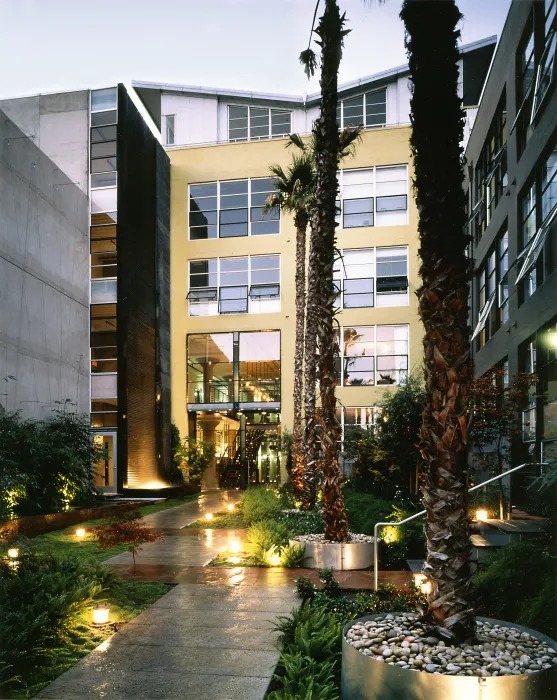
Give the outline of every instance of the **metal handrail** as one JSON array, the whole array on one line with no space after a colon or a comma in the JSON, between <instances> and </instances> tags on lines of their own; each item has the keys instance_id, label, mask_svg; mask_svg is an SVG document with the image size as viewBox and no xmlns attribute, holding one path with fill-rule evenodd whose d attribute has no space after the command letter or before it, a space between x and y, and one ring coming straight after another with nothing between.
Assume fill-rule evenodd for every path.
<instances>
[{"instance_id":1,"label":"metal handrail","mask_svg":"<svg viewBox=\"0 0 557 700\"><path fill-rule=\"evenodd\" d=\"M401 521L395 522L379 522L374 525L374 539L373 543L374 551L374 590L377 591L378 587L378 531L380 527L398 527L426 514L427 510L423 510ZM501 474L491 478L469 489L468 494L484 486L507 476L527 466L546 466L549 464L545 462L535 463L528 462L506 471Z\"/></svg>"}]
</instances>

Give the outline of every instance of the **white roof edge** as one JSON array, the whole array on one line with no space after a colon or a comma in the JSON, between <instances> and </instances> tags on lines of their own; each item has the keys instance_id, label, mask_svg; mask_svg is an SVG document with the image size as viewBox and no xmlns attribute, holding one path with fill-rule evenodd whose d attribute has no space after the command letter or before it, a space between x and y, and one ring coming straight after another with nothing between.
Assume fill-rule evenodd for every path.
<instances>
[{"instance_id":1,"label":"white roof edge","mask_svg":"<svg viewBox=\"0 0 557 700\"><path fill-rule=\"evenodd\" d=\"M319 99L321 93L313 93L305 95L290 95L230 89L223 89L201 86L183 85L134 80L130 83L134 88L197 94L211 96L222 96L298 103L302 105ZM360 86L398 76L409 71L408 63L399 66L341 84L338 88L340 93ZM459 54L464 54L497 43L497 35L493 35L459 47Z\"/></svg>"}]
</instances>

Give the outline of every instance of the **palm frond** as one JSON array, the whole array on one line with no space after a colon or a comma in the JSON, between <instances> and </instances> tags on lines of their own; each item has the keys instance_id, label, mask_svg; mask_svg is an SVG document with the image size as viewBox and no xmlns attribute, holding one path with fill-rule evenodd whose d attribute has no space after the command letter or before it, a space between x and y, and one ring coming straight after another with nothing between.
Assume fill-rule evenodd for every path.
<instances>
[{"instance_id":1,"label":"palm frond","mask_svg":"<svg viewBox=\"0 0 557 700\"><path fill-rule=\"evenodd\" d=\"M290 134L289 138L286 144L286 149L293 145L303 151L307 151L307 145L306 143L299 134L294 133Z\"/></svg>"},{"instance_id":2,"label":"palm frond","mask_svg":"<svg viewBox=\"0 0 557 700\"><path fill-rule=\"evenodd\" d=\"M354 154L356 142L357 143L361 141L362 135L364 128L362 124L357 126L347 126L339 132L339 158L343 159L344 158Z\"/></svg>"},{"instance_id":3,"label":"palm frond","mask_svg":"<svg viewBox=\"0 0 557 700\"><path fill-rule=\"evenodd\" d=\"M314 75L317 65L317 58L315 53L310 47L300 53L299 59L300 63L304 66L304 71L308 79Z\"/></svg>"}]
</instances>

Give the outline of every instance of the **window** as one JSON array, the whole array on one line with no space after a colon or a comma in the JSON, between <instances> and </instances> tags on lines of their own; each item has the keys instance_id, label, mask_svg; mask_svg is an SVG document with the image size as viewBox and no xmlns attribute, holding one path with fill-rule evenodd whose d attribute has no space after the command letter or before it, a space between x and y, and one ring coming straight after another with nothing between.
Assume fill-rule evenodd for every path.
<instances>
[{"instance_id":1,"label":"window","mask_svg":"<svg viewBox=\"0 0 557 700\"><path fill-rule=\"evenodd\" d=\"M495 243L478 269L476 274L477 288L477 324L471 339L478 337L477 348L483 347L493 335L508 319L508 301L509 297L508 288L508 233L506 230L498 235Z\"/></svg>"},{"instance_id":2,"label":"window","mask_svg":"<svg viewBox=\"0 0 557 700\"><path fill-rule=\"evenodd\" d=\"M493 119L475 169L475 205L471 220L475 223L475 241L480 239L491 219L508 183L507 168L507 122L506 99L505 93L503 93Z\"/></svg>"},{"instance_id":3,"label":"window","mask_svg":"<svg viewBox=\"0 0 557 700\"><path fill-rule=\"evenodd\" d=\"M398 225L407 223L407 196L408 184L407 165L399 166L380 167L355 170L341 170L338 176L341 201L339 205L342 224L344 228Z\"/></svg>"},{"instance_id":4,"label":"window","mask_svg":"<svg viewBox=\"0 0 557 700\"><path fill-rule=\"evenodd\" d=\"M536 61L534 25L534 12L529 19L527 28L519 49L517 60L517 109L515 121L511 129L517 128L517 143L518 157L520 158L532 133L531 121L534 96L534 86L536 74Z\"/></svg>"},{"instance_id":5,"label":"window","mask_svg":"<svg viewBox=\"0 0 557 700\"><path fill-rule=\"evenodd\" d=\"M546 220L549 215L557 204L557 148L554 148L547 158L543 163L541 167L541 216L542 222Z\"/></svg>"},{"instance_id":6,"label":"window","mask_svg":"<svg viewBox=\"0 0 557 700\"><path fill-rule=\"evenodd\" d=\"M344 327L340 330L342 338L340 364L341 369L339 383L344 386L397 385L406 379L408 372L408 350L409 328L406 324L398 326L380 326Z\"/></svg>"},{"instance_id":7,"label":"window","mask_svg":"<svg viewBox=\"0 0 557 700\"><path fill-rule=\"evenodd\" d=\"M188 404L230 404L239 403L242 407L280 402L281 363L280 358L280 331L255 331L188 335L187 350Z\"/></svg>"},{"instance_id":8,"label":"window","mask_svg":"<svg viewBox=\"0 0 557 700\"><path fill-rule=\"evenodd\" d=\"M536 403L536 387L532 386L529 390L530 396L527 407L522 412L522 438L524 442L533 441L536 439L537 408ZM536 335L535 335L520 348L520 359L521 371L529 375L537 374L537 348Z\"/></svg>"},{"instance_id":9,"label":"window","mask_svg":"<svg viewBox=\"0 0 557 700\"><path fill-rule=\"evenodd\" d=\"M339 294L337 307L344 309L389 306L402 306L408 304L408 249L405 245L398 247L343 250L342 255L335 265L335 284Z\"/></svg>"},{"instance_id":10,"label":"window","mask_svg":"<svg viewBox=\"0 0 557 700\"><path fill-rule=\"evenodd\" d=\"M207 239L276 234L280 232L280 209L274 206L266 213L262 212L268 197L275 191L272 177L246 180L227 181L190 185L189 200L189 220L190 240L202 240Z\"/></svg>"},{"instance_id":11,"label":"window","mask_svg":"<svg viewBox=\"0 0 557 700\"><path fill-rule=\"evenodd\" d=\"M291 111L287 110L262 107L240 106L228 105L229 141L245 141L288 136L291 131Z\"/></svg>"},{"instance_id":12,"label":"window","mask_svg":"<svg viewBox=\"0 0 557 700\"><path fill-rule=\"evenodd\" d=\"M339 101L337 105L337 123L343 128L350 126L357 126L362 124L367 128L386 125L387 121L386 104L386 89L379 90Z\"/></svg>"},{"instance_id":13,"label":"window","mask_svg":"<svg viewBox=\"0 0 557 700\"><path fill-rule=\"evenodd\" d=\"M190 316L204 316L235 313L270 313L280 311L280 255L268 255L213 259L207 260L189 260L189 288L188 299Z\"/></svg>"},{"instance_id":14,"label":"window","mask_svg":"<svg viewBox=\"0 0 557 700\"><path fill-rule=\"evenodd\" d=\"M336 410L338 420L341 426L341 439L343 444L345 438L349 436L351 431L358 433L363 430L366 430L376 424L380 409L374 407L339 407Z\"/></svg>"},{"instance_id":15,"label":"window","mask_svg":"<svg viewBox=\"0 0 557 700\"><path fill-rule=\"evenodd\" d=\"M543 101L550 88L555 77L556 65L557 31L556 16L556 8L557 4L556 0L545 0L544 25L544 44L539 66L537 68L531 120L534 120L543 103Z\"/></svg>"},{"instance_id":16,"label":"window","mask_svg":"<svg viewBox=\"0 0 557 700\"><path fill-rule=\"evenodd\" d=\"M165 145L175 145L175 115L166 115L164 119L165 119Z\"/></svg>"}]
</instances>

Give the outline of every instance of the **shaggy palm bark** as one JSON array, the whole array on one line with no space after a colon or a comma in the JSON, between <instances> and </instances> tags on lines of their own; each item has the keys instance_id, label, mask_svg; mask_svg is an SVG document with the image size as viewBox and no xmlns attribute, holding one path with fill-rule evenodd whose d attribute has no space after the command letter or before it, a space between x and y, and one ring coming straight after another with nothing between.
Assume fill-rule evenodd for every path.
<instances>
[{"instance_id":1,"label":"shaggy palm bark","mask_svg":"<svg viewBox=\"0 0 557 700\"><path fill-rule=\"evenodd\" d=\"M306 253L306 234L309 216L305 210L298 210L295 215L294 220L296 231L296 267L295 274L296 296L295 300L296 316L294 371L294 408L293 431L293 449L292 453L293 461L291 476L291 483L297 496L301 497L303 492L304 456L302 434L303 375L304 371L304 345L306 296L305 291L306 282L305 277Z\"/></svg>"},{"instance_id":2,"label":"shaggy palm bark","mask_svg":"<svg viewBox=\"0 0 557 700\"><path fill-rule=\"evenodd\" d=\"M307 305L305 323L305 332L304 404L305 428L304 434L303 453L304 464L303 469L303 480L302 507L307 510L311 509L315 506L316 496L316 480L319 456L316 431L316 392L317 370L317 326L319 303L319 273L315 242L315 208L312 214L310 230L310 244L307 281Z\"/></svg>"},{"instance_id":3,"label":"shaggy palm bark","mask_svg":"<svg viewBox=\"0 0 557 700\"><path fill-rule=\"evenodd\" d=\"M333 541L345 541L348 535L348 526L340 480L341 475L338 460L341 432L336 413L335 385L336 381L335 361L338 351L334 322L335 310L334 305L336 296L333 281L333 274L335 250L335 203L337 195L337 168L339 156L339 142L336 109L338 94L338 71L342 52L344 18L340 14L336 0L326 0L325 10L316 30L321 48L321 108L319 118L315 121L314 128L317 181L314 223L312 227L312 239L316 265L312 266L310 259L310 275L318 276L317 330L319 351L320 412L322 464L321 463L325 537Z\"/></svg>"},{"instance_id":4,"label":"shaggy palm bark","mask_svg":"<svg viewBox=\"0 0 557 700\"><path fill-rule=\"evenodd\" d=\"M415 197L420 216L419 225L422 286L418 291L420 316L425 329L424 346L426 401L420 438L423 467L422 493L426 516L424 527L427 545L426 571L434 583L426 616L440 636L462 641L474 638L475 618L469 601L471 580L469 531L467 516L467 448L468 402L473 372L471 356L468 299L471 264L465 253L470 238L465 234L465 197L463 189L463 163L461 143L463 138L463 113L457 87L459 78L457 42L460 32L455 29L461 15L453 0L405 0L401 14L407 33L406 43L413 89L411 104L412 131L411 142L415 171Z\"/></svg>"}]
</instances>

